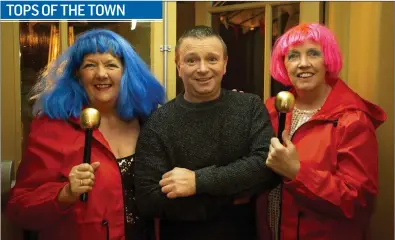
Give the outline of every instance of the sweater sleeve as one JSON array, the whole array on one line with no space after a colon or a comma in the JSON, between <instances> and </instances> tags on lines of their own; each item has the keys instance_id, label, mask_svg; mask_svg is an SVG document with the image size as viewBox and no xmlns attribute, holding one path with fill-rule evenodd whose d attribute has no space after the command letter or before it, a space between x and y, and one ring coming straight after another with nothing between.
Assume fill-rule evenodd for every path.
<instances>
[{"instance_id":1,"label":"sweater sleeve","mask_svg":"<svg viewBox=\"0 0 395 240\"><path fill-rule=\"evenodd\" d=\"M199 194L205 193L213 195L235 195L247 192L253 194L273 187L279 183L279 178L270 169L266 167L266 161L270 143L270 138L274 136L273 131L267 109L261 102L259 97L255 96L252 100L252 110L249 139L245 140L250 142L249 154L225 166L217 166L215 165L203 168L195 171L196 175L196 189Z\"/></svg>"},{"instance_id":2,"label":"sweater sleeve","mask_svg":"<svg viewBox=\"0 0 395 240\"><path fill-rule=\"evenodd\" d=\"M166 148L163 140L156 132L145 126L141 131L136 148L135 161L135 175L136 201L140 214L145 217L159 217L163 219L182 220L204 220L215 214L220 210L220 206L231 203L231 199L213 197L206 194L197 195L189 197L172 199L168 199L164 193L162 193L159 183L163 174L172 169L172 167L166 153Z\"/></svg>"},{"instance_id":3,"label":"sweater sleeve","mask_svg":"<svg viewBox=\"0 0 395 240\"><path fill-rule=\"evenodd\" d=\"M60 134L59 122L52 122L49 120L35 119L32 123L27 147L23 155L23 159L18 169L16 180L16 184L10 193L10 197L7 207L6 212L10 219L21 225L24 229L39 230L47 227L54 223L72 208L71 207L64 209L57 200L58 193L67 183L67 179L61 179L59 172L64 157L59 149L60 145L55 142L59 141Z\"/></svg>"}]
</instances>

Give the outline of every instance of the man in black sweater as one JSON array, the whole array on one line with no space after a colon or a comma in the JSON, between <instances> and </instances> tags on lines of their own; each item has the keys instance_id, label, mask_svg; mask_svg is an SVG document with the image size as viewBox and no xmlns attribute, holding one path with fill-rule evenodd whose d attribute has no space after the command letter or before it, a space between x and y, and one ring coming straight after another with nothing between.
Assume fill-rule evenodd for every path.
<instances>
[{"instance_id":1,"label":"man in black sweater","mask_svg":"<svg viewBox=\"0 0 395 240\"><path fill-rule=\"evenodd\" d=\"M136 148L135 167L136 201L142 216L161 218L160 230L161 240L249 240L256 239L255 210L254 196L264 190L274 187L278 182L273 172L266 167L265 162L269 150L270 138L274 136L267 110L258 96L250 94L228 91L221 88L222 77L226 72L227 56L226 46L221 37L208 27L198 26L184 33L176 45L176 58L179 75L183 80L185 91L153 113L142 128Z\"/></svg>"}]
</instances>

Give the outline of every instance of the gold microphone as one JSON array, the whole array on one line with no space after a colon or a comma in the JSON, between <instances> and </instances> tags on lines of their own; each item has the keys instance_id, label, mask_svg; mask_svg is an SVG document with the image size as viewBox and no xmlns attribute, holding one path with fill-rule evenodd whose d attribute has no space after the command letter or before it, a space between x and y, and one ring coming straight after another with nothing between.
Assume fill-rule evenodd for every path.
<instances>
[{"instance_id":1,"label":"gold microphone","mask_svg":"<svg viewBox=\"0 0 395 240\"><path fill-rule=\"evenodd\" d=\"M276 109L279 114L279 120L277 136L281 143L283 143L282 134L283 130L284 131L286 119L286 114L292 110L294 106L295 102L295 98L294 98L293 94L287 91L281 91L276 95L275 102L275 107Z\"/></svg>"},{"instance_id":2,"label":"gold microphone","mask_svg":"<svg viewBox=\"0 0 395 240\"><path fill-rule=\"evenodd\" d=\"M91 148L92 136L93 130L99 127L100 123L100 115L99 111L93 108L86 108L81 112L80 117L80 124L81 128L85 130L85 141L84 150L83 163L85 163L90 164L91 160ZM80 195L80 201L85 202L87 201L88 197L87 193L84 193Z\"/></svg>"}]
</instances>

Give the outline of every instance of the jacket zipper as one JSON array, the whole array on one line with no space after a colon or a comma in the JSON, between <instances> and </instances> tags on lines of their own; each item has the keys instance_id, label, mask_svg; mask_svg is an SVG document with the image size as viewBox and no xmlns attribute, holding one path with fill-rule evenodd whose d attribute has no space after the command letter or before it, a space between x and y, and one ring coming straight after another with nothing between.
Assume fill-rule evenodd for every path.
<instances>
[{"instance_id":1,"label":"jacket zipper","mask_svg":"<svg viewBox=\"0 0 395 240\"><path fill-rule=\"evenodd\" d=\"M302 215L302 212L299 211L298 213L297 224L297 240L300 240L300 219Z\"/></svg>"},{"instance_id":2,"label":"jacket zipper","mask_svg":"<svg viewBox=\"0 0 395 240\"><path fill-rule=\"evenodd\" d=\"M334 120L328 119L310 119L310 120L306 122L299 126L299 128L295 130L294 134L292 135L291 140L292 142L293 136L294 138L296 132L304 125L310 122L315 122L315 121L319 122L328 123L332 123L334 127L337 127L338 125L338 119L332 119ZM302 215L302 212L299 211L298 213L297 220L297 229L296 234L297 240L300 240L300 219ZM280 202L280 212L278 232L278 239L280 239L281 222L282 208L282 200ZM280 192L281 191L280 199L282 199L282 184L281 184Z\"/></svg>"},{"instance_id":3,"label":"jacket zipper","mask_svg":"<svg viewBox=\"0 0 395 240\"><path fill-rule=\"evenodd\" d=\"M107 220L103 220L102 223L103 227L104 225L106 229L106 240L109 240L110 239L109 234L109 224Z\"/></svg>"},{"instance_id":4,"label":"jacket zipper","mask_svg":"<svg viewBox=\"0 0 395 240\"><path fill-rule=\"evenodd\" d=\"M109 152L109 153L112 157L116 164L119 171L120 177L121 179L122 193L124 204L124 210L123 208L124 216L124 230L125 238L127 237L126 234L126 224L125 207L125 199L123 190L123 186L122 177L118 162L114 154L110 151L99 141L93 137L92 139L99 143L105 150ZM110 233L109 224L108 220L104 219L102 222L102 225L106 227L106 240L110 240Z\"/></svg>"},{"instance_id":5,"label":"jacket zipper","mask_svg":"<svg viewBox=\"0 0 395 240\"><path fill-rule=\"evenodd\" d=\"M124 216L124 230L125 238L127 238L126 233L126 224L125 205L125 198L123 188L124 188L123 184L121 171L119 165L119 164L114 154L110 151L99 141L93 137L92 139L99 143L105 150L109 152L109 153L112 157L116 164L119 171L120 176L121 180L122 191L124 210L123 208ZM109 223L108 221L104 219L102 222L102 225L106 227L106 240L110 240L110 234Z\"/></svg>"}]
</instances>

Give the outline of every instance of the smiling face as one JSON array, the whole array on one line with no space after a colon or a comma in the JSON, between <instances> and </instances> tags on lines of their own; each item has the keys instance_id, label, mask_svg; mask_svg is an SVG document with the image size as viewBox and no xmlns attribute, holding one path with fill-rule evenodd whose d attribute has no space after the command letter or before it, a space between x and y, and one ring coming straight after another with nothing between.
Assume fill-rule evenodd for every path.
<instances>
[{"instance_id":1,"label":"smiling face","mask_svg":"<svg viewBox=\"0 0 395 240\"><path fill-rule=\"evenodd\" d=\"M320 87L326 83L325 74L326 76L326 70L324 62L324 57L321 48L320 44L311 41L307 41L301 44L291 47L289 47L288 52L284 59L284 63L290 80L294 87L299 91L311 91Z\"/></svg>"},{"instance_id":2,"label":"smiling face","mask_svg":"<svg viewBox=\"0 0 395 240\"><path fill-rule=\"evenodd\" d=\"M85 56L78 72L78 75L83 86L88 96L90 104L96 108L115 107L116 102L119 94L121 80L123 72L123 65L119 58L117 58L108 53L97 53L93 54L89 54Z\"/></svg>"},{"instance_id":3,"label":"smiling face","mask_svg":"<svg viewBox=\"0 0 395 240\"><path fill-rule=\"evenodd\" d=\"M191 102L200 102L213 100L219 96L221 87L222 78L226 71L227 59L224 55L224 49L220 40L215 37L209 37L201 39L189 37L183 40L178 51L178 58L177 67L180 77L183 81L185 90L185 99Z\"/></svg>"}]
</instances>

